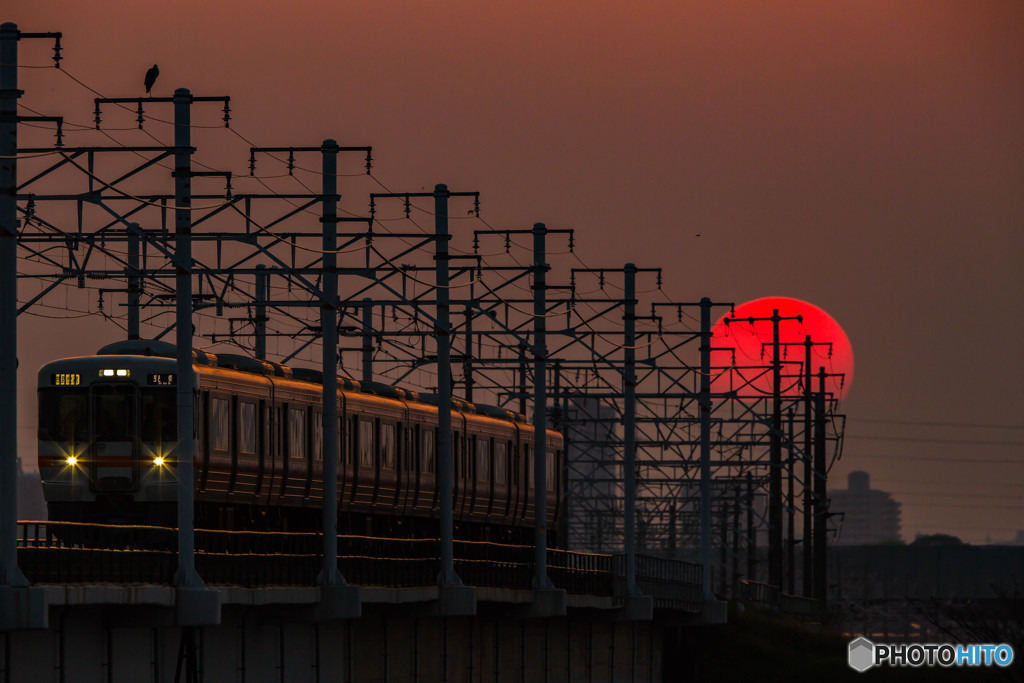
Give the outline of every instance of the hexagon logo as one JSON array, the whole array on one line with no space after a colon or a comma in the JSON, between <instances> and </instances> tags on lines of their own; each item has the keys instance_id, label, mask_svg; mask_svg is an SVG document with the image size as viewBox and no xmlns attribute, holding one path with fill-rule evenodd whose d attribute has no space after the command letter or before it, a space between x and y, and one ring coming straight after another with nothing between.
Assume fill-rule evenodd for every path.
<instances>
[{"instance_id":1,"label":"hexagon logo","mask_svg":"<svg viewBox=\"0 0 1024 683\"><path fill-rule=\"evenodd\" d=\"M859 672L863 672L874 666L874 646L873 642L863 637L860 637L850 642L848 650L848 662L850 667Z\"/></svg>"}]
</instances>

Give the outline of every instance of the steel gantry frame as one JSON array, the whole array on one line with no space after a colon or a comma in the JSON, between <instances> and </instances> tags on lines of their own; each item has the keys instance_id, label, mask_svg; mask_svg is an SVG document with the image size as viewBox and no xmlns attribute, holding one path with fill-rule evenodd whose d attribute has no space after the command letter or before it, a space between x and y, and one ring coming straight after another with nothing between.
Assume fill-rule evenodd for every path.
<instances>
[{"instance_id":1,"label":"steel gantry frame","mask_svg":"<svg viewBox=\"0 0 1024 683\"><path fill-rule=\"evenodd\" d=\"M17 80L17 40L58 34L26 34L4 25L3 162L0 253L14 264L20 248L25 266L6 269L1 297L6 314L24 312L73 282L81 289L93 281L118 285L99 288L98 310L108 296L124 296L126 336L138 339L145 324L157 339L175 332L180 377L189 377L194 337L241 347L259 359L268 357L268 340L288 341L290 347L275 354L283 363L301 359L319 344L325 396L332 396L346 353L357 353L363 381L417 382L447 405L459 384L470 403L479 397L534 415L537 455L546 454L544 426L548 421L567 436L567 507L561 536L569 545L626 550L626 593L635 594L635 546L678 554L689 548L704 567L704 595L712 599L713 551L718 543L722 573L731 554L734 583L739 553L748 556L748 578L755 578L757 532L766 525L772 543L771 580L781 586L782 450L788 451L789 478L802 486L805 549L813 525L816 551L827 515L826 469L841 451L842 423L834 398L811 389L811 339L804 363L780 361L777 321L771 366L714 362L710 299L694 303L650 301L650 315L638 316L637 276L655 275L661 293L661 270L635 267L569 268L569 284L553 285L548 235L566 235L574 258L574 233L537 224L531 228L475 230L471 248L459 249L450 228L449 202L452 197L473 197L472 219L479 220L479 194L436 186L433 192L371 193L365 214L339 209L338 155L360 151L371 174L371 147L342 147L329 138L317 146L250 147L249 176L266 185L254 172L264 155L293 173L303 155L319 154L320 191L238 193L232 188L246 176L193 164L191 106L202 101L223 103L225 128L230 124L228 97L196 97L183 89L170 98L95 98L95 125L101 131L101 106L134 107L140 129L153 105L174 104L174 145L63 146L17 147ZM452 561L451 441L442 424L438 471L443 479L440 586L460 586ZM192 506L179 505L179 586L202 588L191 557ZM336 561L337 501L325 500L323 586L345 585ZM542 494L535 541L535 589L549 589ZM178 383L179 443L191 447L191 387ZM404 201L405 219L419 229L401 232L383 228L390 219L376 215L387 199ZM4 325L3 388L12 383L17 325ZM14 514L4 515L3 565L8 585L17 585L16 562L6 525ZM803 403L803 429L783 433L781 414ZM327 417L323 436L325 452L336 451L338 422ZM752 389L753 380L772 371L774 401ZM520 263L516 236L533 236L532 263ZM34 160L35 173L19 184L16 172L17 157ZM194 193L192 178L223 182L223 191ZM538 456L533 477L537 492L546 491L546 465ZM796 401L780 395L782 379L799 384L804 394ZM434 232L421 229L410 217L413 210L434 217ZM13 428L4 446L4 476L16 451ZM504 237L505 253L481 253L480 244ZM17 280L37 286L18 309ZM174 191L160 189L160 168L173 170ZM755 492L769 488L767 515L755 505ZM11 389L2 419L16 420ZM804 594L820 592L809 580L805 551ZM787 501L791 519L798 507L792 488ZM738 518L747 511L745 548ZM461 362L461 383L452 374L452 362ZM346 339L358 339L358 347L338 347ZM341 224L356 224L356 231L338 231ZM674 325L662 314L677 311Z\"/></svg>"}]
</instances>

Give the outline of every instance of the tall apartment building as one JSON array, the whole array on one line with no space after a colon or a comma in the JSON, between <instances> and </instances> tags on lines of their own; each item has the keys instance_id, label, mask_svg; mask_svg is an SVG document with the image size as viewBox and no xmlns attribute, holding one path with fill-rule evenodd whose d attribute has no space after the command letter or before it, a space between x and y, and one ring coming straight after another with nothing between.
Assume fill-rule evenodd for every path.
<instances>
[{"instance_id":1,"label":"tall apartment building","mask_svg":"<svg viewBox=\"0 0 1024 683\"><path fill-rule=\"evenodd\" d=\"M560 426L567 440L567 472L566 527L569 547L578 550L612 552L622 549L622 485L621 446L617 428L620 419L617 412L612 406L593 398L579 397L570 400Z\"/></svg>"},{"instance_id":2,"label":"tall apartment building","mask_svg":"<svg viewBox=\"0 0 1024 683\"><path fill-rule=\"evenodd\" d=\"M868 472L856 471L848 475L848 488L844 490L834 490L830 492L830 513L842 513L837 543L841 545L857 545L881 543L897 541L901 540L901 504L893 499L890 493L870 488L870 478Z\"/></svg>"}]
</instances>

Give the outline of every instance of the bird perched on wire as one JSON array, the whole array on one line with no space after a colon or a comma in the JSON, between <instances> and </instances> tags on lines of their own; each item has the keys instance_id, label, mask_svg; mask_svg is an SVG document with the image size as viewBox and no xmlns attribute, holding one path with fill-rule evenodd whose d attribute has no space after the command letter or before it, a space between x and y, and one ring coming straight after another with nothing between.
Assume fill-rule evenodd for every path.
<instances>
[{"instance_id":1,"label":"bird perched on wire","mask_svg":"<svg viewBox=\"0 0 1024 683\"><path fill-rule=\"evenodd\" d=\"M146 93L150 94L152 88L159 74L159 67L155 64L148 70L145 76L145 83Z\"/></svg>"}]
</instances>

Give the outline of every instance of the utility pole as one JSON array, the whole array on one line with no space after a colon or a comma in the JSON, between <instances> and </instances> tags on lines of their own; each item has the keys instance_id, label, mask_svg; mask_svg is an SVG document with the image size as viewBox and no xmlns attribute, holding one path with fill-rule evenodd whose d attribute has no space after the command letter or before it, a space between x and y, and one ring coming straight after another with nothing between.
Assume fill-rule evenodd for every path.
<instances>
[{"instance_id":1,"label":"utility pole","mask_svg":"<svg viewBox=\"0 0 1024 683\"><path fill-rule=\"evenodd\" d=\"M337 172L339 148L335 139L324 139L321 149L322 160L323 288L323 300L321 304L322 364L322 400L323 422L322 426L323 498L323 564L319 579L321 585L337 585L346 583L338 568L338 486L339 433L337 380L338 360L338 307L339 303L337 261Z\"/></svg>"},{"instance_id":2,"label":"utility pole","mask_svg":"<svg viewBox=\"0 0 1024 683\"><path fill-rule=\"evenodd\" d=\"M781 590L783 581L782 514L781 415L781 363L779 343L779 330L780 318L778 309L774 309L771 320L773 328L772 337L772 378L773 404L771 438L769 492L769 583Z\"/></svg>"},{"instance_id":3,"label":"utility pole","mask_svg":"<svg viewBox=\"0 0 1024 683\"><path fill-rule=\"evenodd\" d=\"M712 301L705 296L700 302L700 394L698 398L699 406L700 430L700 509L701 519L700 546L702 570L702 591L704 601L713 601L714 597L711 585L712 562L711 523L712 507L711 485L710 446L711 432L710 416L711 410L711 311ZM726 544L723 537L723 550ZM723 516L723 528L726 523Z\"/></svg>"},{"instance_id":4,"label":"utility pole","mask_svg":"<svg viewBox=\"0 0 1024 683\"><path fill-rule=\"evenodd\" d=\"M769 568L768 583L781 589L783 582L783 551L782 536L783 532L782 509L782 474L781 451L782 430L781 419L781 367L780 344L780 322L791 320L802 322L802 316L781 316L778 309L774 309L770 317L750 317L741 319L753 323L763 321L772 323L772 389L773 403L770 439L768 520L769 544ZM726 318L726 323L738 320Z\"/></svg>"},{"instance_id":5,"label":"utility pole","mask_svg":"<svg viewBox=\"0 0 1024 683\"><path fill-rule=\"evenodd\" d=\"M636 318L635 279L637 270L635 264L627 263L624 269L625 278L624 297L624 353L623 376L624 412L624 491L625 581L626 595L639 595L640 591L636 583L636 560L635 555L636 533L635 511L636 501L636 399L635 348L636 344L635 325Z\"/></svg>"},{"instance_id":6,"label":"utility pole","mask_svg":"<svg viewBox=\"0 0 1024 683\"><path fill-rule=\"evenodd\" d=\"M366 382L371 382L373 377L372 365L373 363L373 317L372 299L367 297L362 300L362 309L361 313L362 325L362 346L361 381Z\"/></svg>"},{"instance_id":7,"label":"utility pole","mask_svg":"<svg viewBox=\"0 0 1024 683\"><path fill-rule=\"evenodd\" d=\"M732 518L732 538L731 587L730 595L733 599L737 599L738 593L739 561L740 555L740 487L738 481L734 480L733 485Z\"/></svg>"},{"instance_id":8,"label":"utility pole","mask_svg":"<svg viewBox=\"0 0 1024 683\"><path fill-rule=\"evenodd\" d=\"M18 120L44 121L56 123L58 132L57 147L61 145L62 118L42 116L18 117L17 108L22 92L18 87L18 43L23 38L55 38L54 57L56 67L60 66L60 33L27 33L19 31L17 23L7 22L0 25L0 588L25 587L28 583L17 562L17 482L18 478L17 399L18 395L17 260L20 221L17 217L17 190ZM7 624L9 615L0 614L0 620Z\"/></svg>"},{"instance_id":9,"label":"utility pole","mask_svg":"<svg viewBox=\"0 0 1024 683\"><path fill-rule=\"evenodd\" d=\"M826 374L825 367L820 367L818 375L819 383L816 397L814 434L815 438L814 459L815 468L814 477L815 504L814 553L814 581L815 597L819 602L821 609L825 610L827 598L827 534L828 518L826 447L825 412L826 399L825 394L825 384Z\"/></svg>"},{"instance_id":10,"label":"utility pole","mask_svg":"<svg viewBox=\"0 0 1024 683\"><path fill-rule=\"evenodd\" d=\"M473 366L473 310L471 305L467 304L465 307L465 353L463 361L463 373L465 388L465 398L468 402L472 403L474 399ZM471 290L471 299L473 298Z\"/></svg>"},{"instance_id":11,"label":"utility pole","mask_svg":"<svg viewBox=\"0 0 1024 683\"><path fill-rule=\"evenodd\" d=\"M803 546L802 550L803 570L803 595L808 598L815 594L813 574L813 546L812 533L814 512L812 455L812 417L813 413L812 396L812 378L811 355L813 343L810 335L806 335L804 343L805 354L803 368L804 372L803 385L804 391L803 400L804 414L803 465Z\"/></svg>"},{"instance_id":12,"label":"utility pole","mask_svg":"<svg viewBox=\"0 0 1024 683\"><path fill-rule=\"evenodd\" d=\"M268 284L269 276L264 265L260 264L256 266L255 285L255 308L254 317L255 345L254 352L257 359L266 361L266 327L267 321L266 304L268 293Z\"/></svg>"},{"instance_id":13,"label":"utility pole","mask_svg":"<svg viewBox=\"0 0 1024 683\"><path fill-rule=\"evenodd\" d=\"M449 259L448 200L451 195L446 184L436 184L434 194L436 268L435 272L437 308L435 322L438 368L437 378L438 386L438 471L437 484L439 492L441 519L441 566L437 583L442 586L461 586L462 582L454 570L454 534L452 420L450 346L451 345Z\"/></svg>"},{"instance_id":14,"label":"utility pole","mask_svg":"<svg viewBox=\"0 0 1024 683\"><path fill-rule=\"evenodd\" d=\"M754 523L754 501L752 473L748 471L746 474L746 518L747 540L747 577L749 581L757 581L757 548L756 529Z\"/></svg>"},{"instance_id":15,"label":"utility pole","mask_svg":"<svg viewBox=\"0 0 1024 683\"><path fill-rule=\"evenodd\" d=\"M728 595L728 542L729 514L730 504L728 500L724 500L720 508L720 525L719 578L720 591L722 596Z\"/></svg>"},{"instance_id":16,"label":"utility pole","mask_svg":"<svg viewBox=\"0 0 1024 683\"><path fill-rule=\"evenodd\" d=\"M787 531L787 560L786 564L787 576L787 589L790 595L795 594L795 548L796 544L795 533L794 467L795 463L794 454L795 450L794 441L794 414L791 407L787 412L788 434L787 444L788 484L787 507L788 518Z\"/></svg>"},{"instance_id":17,"label":"utility pole","mask_svg":"<svg viewBox=\"0 0 1024 683\"><path fill-rule=\"evenodd\" d=\"M18 50L19 32L16 24L8 22L0 26L0 141L0 436L0 557L0 586L27 586L28 582L18 567L17 556L17 481L18 477L17 416L17 254L19 221L17 217L17 106L21 93L18 87Z\"/></svg>"},{"instance_id":18,"label":"utility pole","mask_svg":"<svg viewBox=\"0 0 1024 683\"><path fill-rule=\"evenodd\" d=\"M194 99L188 89L178 88L174 93L175 191L175 247L174 260L176 272L177 438L178 507L177 511L178 533L178 566L174 581L177 586L203 588L204 584L194 567L194 497L195 483L193 463L195 454L193 396L195 389L193 369L191 183L191 108Z\"/></svg>"},{"instance_id":19,"label":"utility pole","mask_svg":"<svg viewBox=\"0 0 1024 683\"><path fill-rule=\"evenodd\" d=\"M546 476L547 456L547 404L546 367L547 354L546 339L546 274L549 267L546 261L546 225L537 222L533 227L534 264L533 275L534 312L533 316L534 328L534 462L536 527L535 538L535 571L533 587L539 590L553 588L547 573L547 480Z\"/></svg>"},{"instance_id":20,"label":"utility pole","mask_svg":"<svg viewBox=\"0 0 1024 683\"><path fill-rule=\"evenodd\" d=\"M519 372L518 374L519 388L518 392L519 396L519 413L523 415L527 415L527 410L526 405L527 401L526 380L526 356L524 346L521 342L517 347L519 363Z\"/></svg>"},{"instance_id":21,"label":"utility pole","mask_svg":"<svg viewBox=\"0 0 1024 683\"><path fill-rule=\"evenodd\" d=\"M375 193L371 195L371 202L378 198L400 198L408 202L411 197L431 197L434 202L435 232L434 231L436 311L433 323L437 354L437 391L438 413L437 448L437 488L440 512L440 546L441 564L437 578L438 585L444 588L457 588L463 585L454 568L454 529L452 416L451 347L452 328L450 320L451 297L449 263L451 259L449 248L450 241L448 204L451 197L472 196L479 202L479 192L451 192L446 184L436 184L433 193Z\"/></svg>"},{"instance_id":22,"label":"utility pole","mask_svg":"<svg viewBox=\"0 0 1024 683\"><path fill-rule=\"evenodd\" d=\"M140 244L139 235L140 227L138 223L130 223L128 227L127 252L128 267L127 290L128 295L127 318L127 336L129 340L135 340L140 338L140 312L141 278L139 274L139 252Z\"/></svg>"},{"instance_id":23,"label":"utility pole","mask_svg":"<svg viewBox=\"0 0 1024 683\"><path fill-rule=\"evenodd\" d=\"M816 546L813 537L813 521L815 514L814 492L815 480L813 462L813 416L814 412L813 389L812 348L816 346L827 346L831 354L832 342L813 342L811 335L806 335L802 344L804 348L803 375L802 379L803 391L803 478L803 541L802 546L803 588L802 592L805 597L811 597L817 593L814 587L814 555Z\"/></svg>"}]
</instances>

